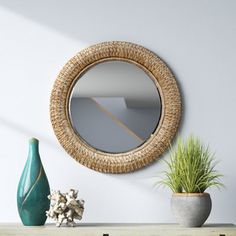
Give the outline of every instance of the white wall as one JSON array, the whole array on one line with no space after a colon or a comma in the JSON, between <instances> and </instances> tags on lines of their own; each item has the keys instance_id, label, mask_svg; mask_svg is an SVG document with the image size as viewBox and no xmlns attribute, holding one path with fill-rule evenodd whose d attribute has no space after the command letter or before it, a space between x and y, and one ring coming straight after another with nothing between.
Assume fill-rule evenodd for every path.
<instances>
[{"instance_id":1,"label":"white wall","mask_svg":"<svg viewBox=\"0 0 236 236\"><path fill-rule=\"evenodd\" d=\"M208 142L220 161L219 170L223 172L226 189L221 191L211 189L213 208L209 222L236 222L235 196L236 192L235 182L236 178L235 166L236 162L235 145L236 123L236 72L235 68L236 56L236 0L178 0L149 0L145 1L133 0L121 0L117 1L105 0L96 1L88 0L81 1L51 0L32 1L28 0L0 0L0 135L0 180L1 186L0 221L19 221L16 205L16 189L28 152L27 141L33 135L41 140L40 147L42 160L52 189L66 190L71 187L78 188L81 196L86 200L83 222L173 222L174 220L170 211L170 191L161 189L154 191L150 179L157 171L163 170L163 164L158 162L145 169L130 174L118 175L102 174L83 167L68 156L58 142L51 127L49 113L49 103L50 93L54 80L64 63L78 51L85 47L98 42L112 40L124 40L140 44L155 52L167 62L175 74L181 87L184 105L181 133L185 136L192 133L201 137L203 141Z\"/></svg>"}]
</instances>

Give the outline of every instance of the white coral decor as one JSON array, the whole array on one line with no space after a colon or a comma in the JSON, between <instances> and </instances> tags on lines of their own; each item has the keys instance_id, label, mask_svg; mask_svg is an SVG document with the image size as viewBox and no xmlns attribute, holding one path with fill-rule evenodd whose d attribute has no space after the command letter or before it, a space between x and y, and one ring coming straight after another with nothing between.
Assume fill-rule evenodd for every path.
<instances>
[{"instance_id":1,"label":"white coral decor","mask_svg":"<svg viewBox=\"0 0 236 236\"><path fill-rule=\"evenodd\" d=\"M66 223L66 225L71 226L75 226L76 224L73 219L77 219L81 221L84 210L84 200L77 200L78 191L74 190L75 189L70 189L68 193L62 193L59 191L52 191L50 195L47 197L51 200L50 207L49 211L46 211L46 215L50 218L54 219L56 222L56 226L60 227L64 220Z\"/></svg>"}]
</instances>

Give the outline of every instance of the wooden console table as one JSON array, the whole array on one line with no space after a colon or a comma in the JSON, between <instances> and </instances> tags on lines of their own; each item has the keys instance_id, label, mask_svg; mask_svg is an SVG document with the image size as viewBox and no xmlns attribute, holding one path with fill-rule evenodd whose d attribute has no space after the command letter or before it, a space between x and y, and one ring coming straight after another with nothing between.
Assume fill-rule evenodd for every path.
<instances>
[{"instance_id":1,"label":"wooden console table","mask_svg":"<svg viewBox=\"0 0 236 236\"><path fill-rule=\"evenodd\" d=\"M64 227L58 228L54 225L50 224L43 226L27 227L20 224L5 224L1 223L0 226L0 236L30 236L76 236L119 236L199 236L236 236L236 226L232 224L207 224L200 228L184 228L178 225L174 224L80 224L76 227Z\"/></svg>"}]
</instances>

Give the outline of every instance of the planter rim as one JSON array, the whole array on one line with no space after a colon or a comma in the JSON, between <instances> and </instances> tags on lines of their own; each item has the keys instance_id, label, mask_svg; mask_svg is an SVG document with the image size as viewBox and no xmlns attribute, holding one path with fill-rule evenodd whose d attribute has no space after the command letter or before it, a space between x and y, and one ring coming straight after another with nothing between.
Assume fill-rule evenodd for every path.
<instances>
[{"instance_id":1,"label":"planter rim","mask_svg":"<svg viewBox=\"0 0 236 236\"><path fill-rule=\"evenodd\" d=\"M179 197L177 196L182 197L201 197L210 196L210 194L206 192L200 193L187 193L183 192L185 193L173 193L172 196L175 197Z\"/></svg>"}]
</instances>

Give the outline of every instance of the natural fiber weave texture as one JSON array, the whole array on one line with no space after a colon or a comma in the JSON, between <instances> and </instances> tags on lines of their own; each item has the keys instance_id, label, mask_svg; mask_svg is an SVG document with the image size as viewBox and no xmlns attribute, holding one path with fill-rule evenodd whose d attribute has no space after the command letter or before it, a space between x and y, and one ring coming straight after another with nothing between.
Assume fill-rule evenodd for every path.
<instances>
[{"instance_id":1,"label":"natural fiber weave texture","mask_svg":"<svg viewBox=\"0 0 236 236\"><path fill-rule=\"evenodd\" d=\"M67 152L76 160L83 165L100 172L113 173L119 173L130 172L145 166L157 159L168 147L176 132L178 127L181 115L181 100L179 90L173 75L164 62L152 52L141 46L132 43L116 41L102 43L88 47L80 52L67 62L59 74L56 80L51 94L50 107L51 122L55 133L60 143ZM162 105L161 117L158 125L155 131L147 141L139 147L133 150L123 153L108 153L97 150L89 145L74 131L70 122L69 113L69 102L71 91L76 81L91 67L101 62L111 60L120 60L133 63L146 71L156 85L160 94Z\"/></svg>"}]
</instances>

